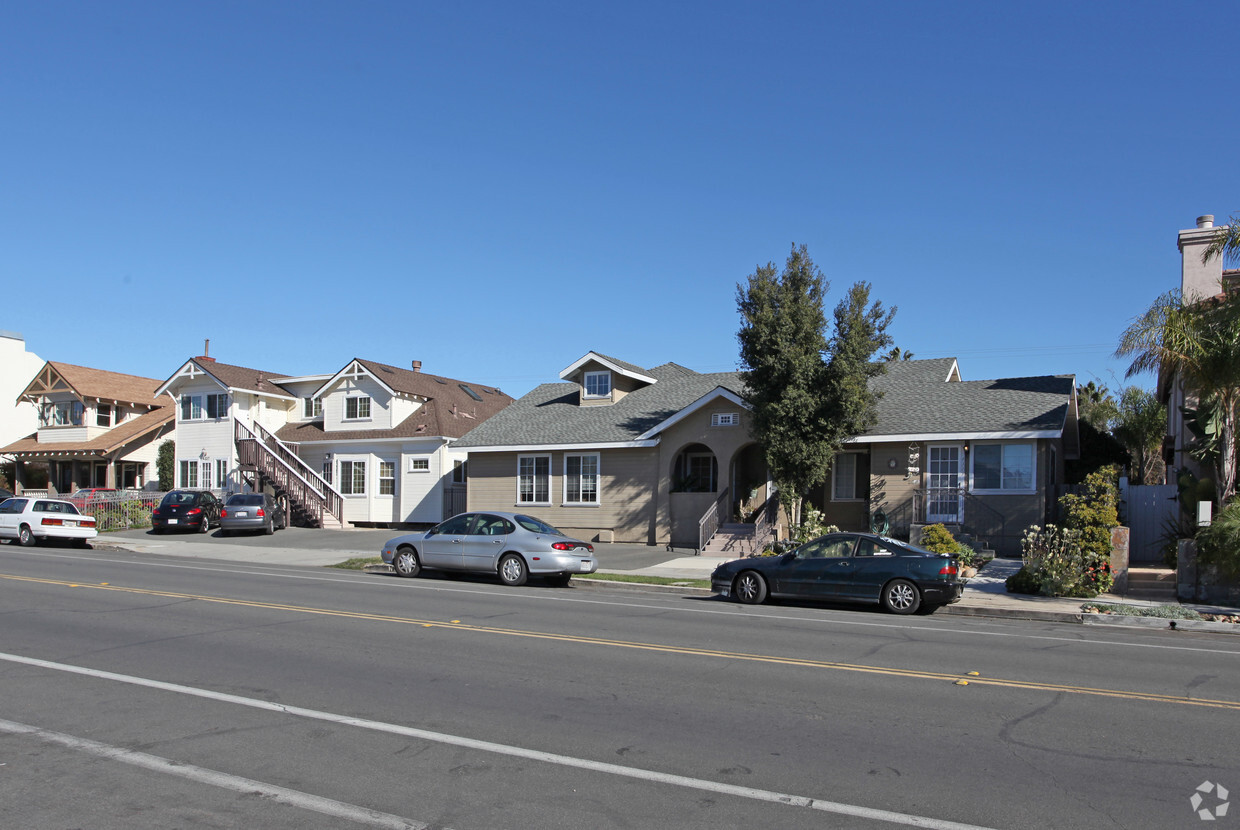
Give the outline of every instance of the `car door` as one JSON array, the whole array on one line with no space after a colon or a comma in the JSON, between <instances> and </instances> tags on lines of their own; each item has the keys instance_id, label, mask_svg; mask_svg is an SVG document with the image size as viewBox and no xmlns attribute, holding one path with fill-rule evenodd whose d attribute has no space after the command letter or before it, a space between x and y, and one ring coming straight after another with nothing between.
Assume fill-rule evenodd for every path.
<instances>
[{"instance_id":1,"label":"car door","mask_svg":"<svg viewBox=\"0 0 1240 830\"><path fill-rule=\"evenodd\" d=\"M469 527L473 520L475 514L461 514L445 521L428 531L424 536L421 548L422 563L429 568L460 569L463 565L462 547Z\"/></svg>"},{"instance_id":2,"label":"car door","mask_svg":"<svg viewBox=\"0 0 1240 830\"><path fill-rule=\"evenodd\" d=\"M876 540L864 537L859 537L852 561L853 578L849 587L850 595L859 599L877 602L883 585L896 574L899 562L895 553Z\"/></svg>"},{"instance_id":3,"label":"car door","mask_svg":"<svg viewBox=\"0 0 1240 830\"><path fill-rule=\"evenodd\" d=\"M462 565L467 570L481 572L494 572L497 568L498 558L504 550L508 535L515 530L515 526L502 517L486 514L476 514L462 543Z\"/></svg>"},{"instance_id":4,"label":"car door","mask_svg":"<svg viewBox=\"0 0 1240 830\"><path fill-rule=\"evenodd\" d=\"M852 579L852 552L855 538L849 536L829 535L803 544L793 552L793 558L781 571L782 593L805 598L836 598L847 597Z\"/></svg>"},{"instance_id":5,"label":"car door","mask_svg":"<svg viewBox=\"0 0 1240 830\"><path fill-rule=\"evenodd\" d=\"M28 500L20 498L13 498L6 501L0 509L0 536L7 538L17 538L17 530L22 513Z\"/></svg>"}]
</instances>

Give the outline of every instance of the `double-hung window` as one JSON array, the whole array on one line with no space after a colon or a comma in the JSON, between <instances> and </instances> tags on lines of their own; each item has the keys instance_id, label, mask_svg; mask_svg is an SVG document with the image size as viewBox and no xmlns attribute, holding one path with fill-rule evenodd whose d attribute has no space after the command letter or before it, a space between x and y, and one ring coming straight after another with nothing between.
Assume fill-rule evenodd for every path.
<instances>
[{"instance_id":1,"label":"double-hung window","mask_svg":"<svg viewBox=\"0 0 1240 830\"><path fill-rule=\"evenodd\" d=\"M226 417L228 412L228 398L227 394L221 393L219 394L211 394L206 396L206 403L207 417L210 419L218 419Z\"/></svg>"},{"instance_id":2,"label":"double-hung window","mask_svg":"<svg viewBox=\"0 0 1240 830\"><path fill-rule=\"evenodd\" d=\"M518 456L518 504L548 504L550 500L550 455L545 455Z\"/></svg>"},{"instance_id":3,"label":"double-hung window","mask_svg":"<svg viewBox=\"0 0 1240 830\"><path fill-rule=\"evenodd\" d=\"M340 461L340 491L342 495L366 495L366 461Z\"/></svg>"},{"instance_id":4,"label":"double-hung window","mask_svg":"<svg viewBox=\"0 0 1240 830\"><path fill-rule=\"evenodd\" d=\"M868 465L865 461L866 456L859 453L839 453L834 460L832 482L832 501L852 501L868 498Z\"/></svg>"},{"instance_id":5,"label":"double-hung window","mask_svg":"<svg viewBox=\"0 0 1240 830\"><path fill-rule=\"evenodd\" d=\"M185 421L209 419L218 419L226 417L228 413L228 397L226 393L198 395L182 395L180 401L180 420Z\"/></svg>"},{"instance_id":6,"label":"double-hung window","mask_svg":"<svg viewBox=\"0 0 1240 830\"><path fill-rule=\"evenodd\" d=\"M600 371L596 372L585 372L584 379L585 396L588 398L602 398L609 397L611 393L611 373L607 371Z\"/></svg>"},{"instance_id":7,"label":"double-hung window","mask_svg":"<svg viewBox=\"0 0 1240 830\"><path fill-rule=\"evenodd\" d=\"M227 489L227 459L215 459L215 488L221 490Z\"/></svg>"},{"instance_id":8,"label":"double-hung window","mask_svg":"<svg viewBox=\"0 0 1240 830\"><path fill-rule=\"evenodd\" d=\"M203 419L203 405L201 396L182 395L180 402L180 418L182 421L199 420Z\"/></svg>"},{"instance_id":9,"label":"double-hung window","mask_svg":"<svg viewBox=\"0 0 1240 830\"><path fill-rule=\"evenodd\" d=\"M568 504L599 504L599 454L571 454L565 456L564 501Z\"/></svg>"},{"instance_id":10,"label":"double-hung window","mask_svg":"<svg viewBox=\"0 0 1240 830\"><path fill-rule=\"evenodd\" d=\"M975 444L972 448L972 486L974 491L1019 492L1032 492L1035 486L1035 464L1034 445L1030 443L995 444Z\"/></svg>"},{"instance_id":11,"label":"double-hung window","mask_svg":"<svg viewBox=\"0 0 1240 830\"><path fill-rule=\"evenodd\" d=\"M308 419L314 419L322 416L322 398L317 398L307 397L303 399L303 409L304 417Z\"/></svg>"},{"instance_id":12,"label":"double-hung window","mask_svg":"<svg viewBox=\"0 0 1240 830\"><path fill-rule=\"evenodd\" d=\"M345 399L345 420L354 420L369 419L371 416L371 398L367 396L350 396Z\"/></svg>"},{"instance_id":13,"label":"double-hung window","mask_svg":"<svg viewBox=\"0 0 1240 830\"><path fill-rule=\"evenodd\" d=\"M395 476L396 466L396 462L392 461L379 461L378 481L379 495L394 495L396 483Z\"/></svg>"},{"instance_id":14,"label":"double-hung window","mask_svg":"<svg viewBox=\"0 0 1240 830\"><path fill-rule=\"evenodd\" d=\"M180 487L192 489L199 486L199 480L198 476L199 468L199 462L196 460L182 460L180 463Z\"/></svg>"},{"instance_id":15,"label":"double-hung window","mask_svg":"<svg viewBox=\"0 0 1240 830\"><path fill-rule=\"evenodd\" d=\"M109 427L113 426L113 407L110 405L99 403L96 409L96 425L102 427Z\"/></svg>"}]
</instances>

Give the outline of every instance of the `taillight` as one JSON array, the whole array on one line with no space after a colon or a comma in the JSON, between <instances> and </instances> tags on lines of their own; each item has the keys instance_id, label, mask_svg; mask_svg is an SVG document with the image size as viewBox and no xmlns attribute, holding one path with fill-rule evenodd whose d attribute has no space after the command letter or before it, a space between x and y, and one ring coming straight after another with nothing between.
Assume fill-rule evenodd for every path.
<instances>
[{"instance_id":1,"label":"taillight","mask_svg":"<svg viewBox=\"0 0 1240 830\"><path fill-rule=\"evenodd\" d=\"M957 567L952 563L941 568L938 575L947 576L956 576L958 572Z\"/></svg>"},{"instance_id":2,"label":"taillight","mask_svg":"<svg viewBox=\"0 0 1240 830\"><path fill-rule=\"evenodd\" d=\"M263 508L260 507L256 512L256 516L260 518L261 518L265 517L265 513Z\"/></svg>"},{"instance_id":3,"label":"taillight","mask_svg":"<svg viewBox=\"0 0 1240 830\"><path fill-rule=\"evenodd\" d=\"M201 513L202 512L200 508L192 508L187 511L186 515L193 516Z\"/></svg>"},{"instance_id":4,"label":"taillight","mask_svg":"<svg viewBox=\"0 0 1240 830\"><path fill-rule=\"evenodd\" d=\"M226 509L221 509L221 518L227 517L228 513Z\"/></svg>"},{"instance_id":5,"label":"taillight","mask_svg":"<svg viewBox=\"0 0 1240 830\"><path fill-rule=\"evenodd\" d=\"M551 546L554 550L567 551L575 549L576 545L572 543L562 542L554 542Z\"/></svg>"},{"instance_id":6,"label":"taillight","mask_svg":"<svg viewBox=\"0 0 1240 830\"><path fill-rule=\"evenodd\" d=\"M157 507L153 509L152 514L155 518L161 515L160 513L160 509Z\"/></svg>"},{"instance_id":7,"label":"taillight","mask_svg":"<svg viewBox=\"0 0 1240 830\"><path fill-rule=\"evenodd\" d=\"M96 524L96 519L90 517L79 520L79 525L87 527L94 527Z\"/></svg>"},{"instance_id":8,"label":"taillight","mask_svg":"<svg viewBox=\"0 0 1240 830\"><path fill-rule=\"evenodd\" d=\"M45 526L63 526L63 520L54 518L43 517L41 520L41 524Z\"/></svg>"}]
</instances>

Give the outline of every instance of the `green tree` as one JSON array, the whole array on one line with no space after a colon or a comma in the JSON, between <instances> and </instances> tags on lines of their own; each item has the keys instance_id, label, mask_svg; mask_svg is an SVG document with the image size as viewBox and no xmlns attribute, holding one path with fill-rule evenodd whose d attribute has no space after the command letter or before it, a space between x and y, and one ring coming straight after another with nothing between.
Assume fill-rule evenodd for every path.
<instances>
[{"instance_id":1,"label":"green tree","mask_svg":"<svg viewBox=\"0 0 1240 830\"><path fill-rule=\"evenodd\" d=\"M872 425L874 398L867 388L868 379L886 368L872 363L876 352L891 343L885 329L895 311L886 312L878 302L868 307L869 285L859 282L836 309L834 335L828 342L822 301L829 285L803 246L793 246L781 273L773 263L758 267L737 290L737 305L743 322L737 336L746 403L751 407L753 435L764 451L767 465L792 524L800 524L800 506L807 492L824 481L833 458L843 441Z\"/></svg>"},{"instance_id":2,"label":"green tree","mask_svg":"<svg viewBox=\"0 0 1240 830\"><path fill-rule=\"evenodd\" d=\"M160 490L170 490L174 488L175 455L175 442L171 440L166 440L158 446L156 466L159 481Z\"/></svg>"},{"instance_id":3,"label":"green tree","mask_svg":"<svg viewBox=\"0 0 1240 830\"><path fill-rule=\"evenodd\" d=\"M1235 263L1240 262L1240 216L1233 215L1226 225L1219 226L1212 241L1203 252L1202 257L1203 264L1217 257L1223 257L1225 261Z\"/></svg>"},{"instance_id":4,"label":"green tree","mask_svg":"<svg viewBox=\"0 0 1240 830\"><path fill-rule=\"evenodd\" d=\"M1135 386L1124 388L1121 393L1113 434L1127 448L1132 460L1129 476L1139 484L1157 484L1161 447L1167 431L1167 411L1153 393Z\"/></svg>"},{"instance_id":5,"label":"green tree","mask_svg":"<svg viewBox=\"0 0 1240 830\"><path fill-rule=\"evenodd\" d=\"M1240 416L1240 293L1233 292L1187 305L1178 290L1160 297L1124 331L1116 355L1133 358L1127 373L1129 377L1144 371L1163 371L1179 377L1189 394L1195 396L1202 407L1211 407L1218 417L1219 451L1215 460L1216 492L1220 506L1235 493L1237 420Z\"/></svg>"},{"instance_id":6,"label":"green tree","mask_svg":"<svg viewBox=\"0 0 1240 830\"><path fill-rule=\"evenodd\" d=\"M1100 432L1106 432L1110 430L1112 422L1118 414L1118 405L1106 386L1097 384L1092 379L1084 386L1077 386L1078 408L1080 420L1089 424Z\"/></svg>"}]
</instances>

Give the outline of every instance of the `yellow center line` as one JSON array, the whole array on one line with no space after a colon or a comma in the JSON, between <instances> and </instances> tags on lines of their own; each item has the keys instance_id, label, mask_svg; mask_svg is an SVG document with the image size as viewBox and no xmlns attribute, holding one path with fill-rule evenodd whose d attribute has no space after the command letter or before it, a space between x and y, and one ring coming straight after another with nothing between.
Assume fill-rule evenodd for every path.
<instances>
[{"instance_id":1,"label":"yellow center line","mask_svg":"<svg viewBox=\"0 0 1240 830\"><path fill-rule=\"evenodd\" d=\"M1240 702L1061 684L909 669L891 668L805 658L789 657L575 635L502 628L464 623L311 607L268 602L121 586L105 583L88 583L0 574L0 579L196 601L377 622L385 622L569 643L631 649L661 653L873 674L956 683L967 676L969 685L976 685L1107 697L1131 700L1240 710Z\"/></svg>"}]
</instances>

